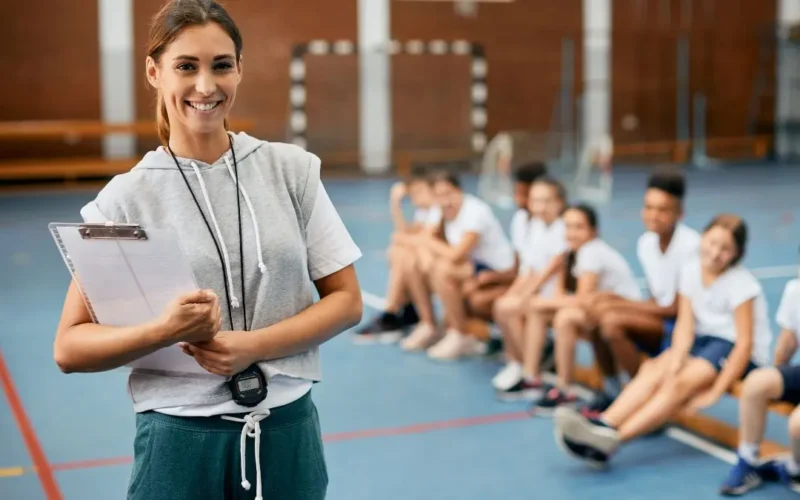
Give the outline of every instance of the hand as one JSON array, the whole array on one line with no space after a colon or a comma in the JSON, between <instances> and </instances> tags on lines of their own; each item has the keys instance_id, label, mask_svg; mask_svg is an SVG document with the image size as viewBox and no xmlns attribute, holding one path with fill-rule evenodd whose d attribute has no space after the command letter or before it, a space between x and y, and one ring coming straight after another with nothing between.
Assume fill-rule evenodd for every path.
<instances>
[{"instance_id":1,"label":"hand","mask_svg":"<svg viewBox=\"0 0 800 500\"><path fill-rule=\"evenodd\" d=\"M462 294L469 295L479 288L479 280L475 278L470 278L465 280L462 286Z\"/></svg>"},{"instance_id":2,"label":"hand","mask_svg":"<svg viewBox=\"0 0 800 500\"><path fill-rule=\"evenodd\" d=\"M690 400L685 409L686 414L693 414L699 411L710 407L717 403L721 397L720 393L712 388L703 392Z\"/></svg>"},{"instance_id":3,"label":"hand","mask_svg":"<svg viewBox=\"0 0 800 500\"><path fill-rule=\"evenodd\" d=\"M254 355L251 343L251 332L233 331L225 331L217 334L213 339L206 342L190 343L179 344L184 353L194 357L200 366L211 373L222 376L229 377L239 373L258 360Z\"/></svg>"},{"instance_id":4,"label":"hand","mask_svg":"<svg viewBox=\"0 0 800 500\"><path fill-rule=\"evenodd\" d=\"M484 285L489 283L493 275L492 271L484 270L477 273L476 278L479 285Z\"/></svg>"},{"instance_id":5,"label":"hand","mask_svg":"<svg viewBox=\"0 0 800 500\"><path fill-rule=\"evenodd\" d=\"M685 357L673 352L671 360L670 359L667 371L666 376L677 376L683 366L685 362Z\"/></svg>"},{"instance_id":6,"label":"hand","mask_svg":"<svg viewBox=\"0 0 800 500\"><path fill-rule=\"evenodd\" d=\"M221 326L221 318L219 300L216 294L210 290L197 290L182 295L172 301L161 315L161 320L174 341L199 342L211 340L217 333Z\"/></svg>"},{"instance_id":7,"label":"hand","mask_svg":"<svg viewBox=\"0 0 800 500\"><path fill-rule=\"evenodd\" d=\"M400 201L405 197L407 193L407 189L405 183L401 182L397 182L392 185L390 192L390 198L394 201Z\"/></svg>"}]
</instances>

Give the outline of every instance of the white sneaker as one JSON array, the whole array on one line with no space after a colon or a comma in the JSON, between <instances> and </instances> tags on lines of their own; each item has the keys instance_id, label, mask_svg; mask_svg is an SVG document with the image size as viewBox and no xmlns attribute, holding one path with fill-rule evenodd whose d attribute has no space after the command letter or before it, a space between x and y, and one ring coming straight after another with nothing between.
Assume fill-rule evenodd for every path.
<instances>
[{"instance_id":1,"label":"white sneaker","mask_svg":"<svg viewBox=\"0 0 800 500\"><path fill-rule=\"evenodd\" d=\"M521 364L515 361L510 361L493 377L492 382L493 387L499 391L506 391L518 383L523 379L523 369Z\"/></svg>"},{"instance_id":2,"label":"white sneaker","mask_svg":"<svg viewBox=\"0 0 800 500\"><path fill-rule=\"evenodd\" d=\"M441 360L453 360L468 356L472 356L480 354L482 350L482 343L470 335L465 335L455 330L449 330L447 335L444 340L435 346L429 349L428 353L431 358Z\"/></svg>"},{"instance_id":3,"label":"white sneaker","mask_svg":"<svg viewBox=\"0 0 800 500\"><path fill-rule=\"evenodd\" d=\"M424 350L438 341L441 336L434 325L423 323L419 323L408 336L401 341L401 348L406 351L413 351Z\"/></svg>"}]
</instances>

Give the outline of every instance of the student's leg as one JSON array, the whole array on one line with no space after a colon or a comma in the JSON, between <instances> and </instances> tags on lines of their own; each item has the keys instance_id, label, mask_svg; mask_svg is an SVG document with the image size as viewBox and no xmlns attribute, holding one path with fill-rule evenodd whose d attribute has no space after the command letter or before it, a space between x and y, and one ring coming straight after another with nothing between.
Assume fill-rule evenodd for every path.
<instances>
[{"instance_id":1,"label":"student's leg","mask_svg":"<svg viewBox=\"0 0 800 500\"><path fill-rule=\"evenodd\" d=\"M676 414L679 409L698 393L710 387L713 383L718 373L716 367L706 359L692 356L676 376L665 381L661 386L658 392L638 411L634 414L618 428L618 434L620 441L628 441L649 433L661 427Z\"/></svg>"},{"instance_id":2,"label":"student's leg","mask_svg":"<svg viewBox=\"0 0 800 500\"><path fill-rule=\"evenodd\" d=\"M641 364L641 353L637 345L645 347L649 353L658 352L664 334L664 323L661 317L634 312L623 307L610 309L599 318L599 328L601 335L607 342L617 362L631 377L635 376Z\"/></svg>"},{"instance_id":3,"label":"student's leg","mask_svg":"<svg viewBox=\"0 0 800 500\"><path fill-rule=\"evenodd\" d=\"M638 373L609 407L601 416L601 420L612 427L617 428L644 405L660 387L664 380L663 374L670 362L672 352L668 350L657 357L643 363Z\"/></svg>"},{"instance_id":4,"label":"student's leg","mask_svg":"<svg viewBox=\"0 0 800 500\"><path fill-rule=\"evenodd\" d=\"M770 367L756 370L749 374L744 381L739 402L740 413L739 418L739 455L751 464L755 464L757 460L759 447L765 431L767 407L770 401L778 399L784 392L783 379L778 369Z\"/></svg>"},{"instance_id":5,"label":"student's leg","mask_svg":"<svg viewBox=\"0 0 800 500\"><path fill-rule=\"evenodd\" d=\"M548 326L553 319L556 311L537 308L529 306L524 318L523 348L524 374L531 381L540 381L542 356L547 340Z\"/></svg>"},{"instance_id":6,"label":"student's leg","mask_svg":"<svg viewBox=\"0 0 800 500\"><path fill-rule=\"evenodd\" d=\"M433 269L432 263L428 259L429 255L425 252L417 252L416 267L409 269L407 276L407 286L413 302L419 316L419 322L410 335L402 340L401 347L407 351L413 351L425 349L437 341L440 337L436 324L431 293L431 273Z\"/></svg>"},{"instance_id":7,"label":"student's leg","mask_svg":"<svg viewBox=\"0 0 800 500\"><path fill-rule=\"evenodd\" d=\"M413 251L407 248L394 245L390 250L390 261L389 282L387 287L386 304L386 312L398 313L410 300L407 284L409 275L416 266L416 257Z\"/></svg>"},{"instance_id":8,"label":"student's leg","mask_svg":"<svg viewBox=\"0 0 800 500\"><path fill-rule=\"evenodd\" d=\"M800 405L794 409L790 416L788 425L789 433L789 437L791 445L791 455L785 466L787 470L787 476L784 480L788 481L790 487L796 492L800 493Z\"/></svg>"},{"instance_id":9,"label":"student's leg","mask_svg":"<svg viewBox=\"0 0 800 500\"><path fill-rule=\"evenodd\" d=\"M489 286L480 287L467 296L467 302L470 315L474 316L487 321L492 321L493 317L493 311L494 305L509 289L509 285L487 285Z\"/></svg>"},{"instance_id":10,"label":"student's leg","mask_svg":"<svg viewBox=\"0 0 800 500\"><path fill-rule=\"evenodd\" d=\"M474 273L474 266L469 262L454 264L449 261L443 259L436 261L432 275L432 287L443 303L448 328L445 337L439 342L428 350L429 356L435 359L445 360L451 360L470 355L475 355L481 353L482 342L475 338L466 334L466 306L462 290L462 283Z\"/></svg>"}]
</instances>

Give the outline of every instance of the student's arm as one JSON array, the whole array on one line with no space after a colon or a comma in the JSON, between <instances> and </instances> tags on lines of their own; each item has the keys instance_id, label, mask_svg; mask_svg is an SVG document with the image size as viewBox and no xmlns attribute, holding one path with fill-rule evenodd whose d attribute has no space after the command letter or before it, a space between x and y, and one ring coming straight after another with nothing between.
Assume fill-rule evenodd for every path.
<instances>
[{"instance_id":1,"label":"student's arm","mask_svg":"<svg viewBox=\"0 0 800 500\"><path fill-rule=\"evenodd\" d=\"M678 300L676 295L676 298L671 305L664 307L657 304L653 299L642 301L625 301L625 308L642 314L654 315L664 317L674 317L677 315L678 307Z\"/></svg>"},{"instance_id":2,"label":"student's arm","mask_svg":"<svg viewBox=\"0 0 800 500\"><path fill-rule=\"evenodd\" d=\"M537 294L546 283L554 276L560 275L560 272L564 266L564 253L560 253L551 259L551 260L545 268L536 278L533 289ZM559 286L561 286L563 291L563 282L559 279Z\"/></svg>"},{"instance_id":3,"label":"student's arm","mask_svg":"<svg viewBox=\"0 0 800 500\"><path fill-rule=\"evenodd\" d=\"M517 277L519 268L519 258L518 254L515 258L514 266L504 271L492 271L488 270L482 271L477 275L477 281L481 286L492 285L509 285L513 283Z\"/></svg>"},{"instance_id":4,"label":"student's arm","mask_svg":"<svg viewBox=\"0 0 800 500\"><path fill-rule=\"evenodd\" d=\"M679 304L677 317L672 336L672 340L670 350L672 358L669 374L677 375L687 359L695 338L694 327L694 315L690 299L687 297L679 294L678 299Z\"/></svg>"},{"instance_id":5,"label":"student's arm","mask_svg":"<svg viewBox=\"0 0 800 500\"><path fill-rule=\"evenodd\" d=\"M477 246L480 236L478 232L466 232L458 244L452 246L438 238L433 237L429 235L423 240L426 247L435 255L455 263L463 261L472 251Z\"/></svg>"},{"instance_id":6,"label":"student's arm","mask_svg":"<svg viewBox=\"0 0 800 500\"><path fill-rule=\"evenodd\" d=\"M778 367L788 364L794 355L798 347L798 344L796 334L791 330L783 328L778 339L775 349L774 360L774 366Z\"/></svg>"},{"instance_id":7,"label":"student's arm","mask_svg":"<svg viewBox=\"0 0 800 500\"><path fill-rule=\"evenodd\" d=\"M737 332L736 340L733 348L712 387L692 400L689 406L689 411L696 411L712 406L720 399L736 380L740 379L750 361L753 347L753 331L754 321L753 314L755 298L751 298L737 306L734 312L735 327Z\"/></svg>"},{"instance_id":8,"label":"student's arm","mask_svg":"<svg viewBox=\"0 0 800 500\"><path fill-rule=\"evenodd\" d=\"M406 188L404 183L398 182L393 185L390 191L390 211L395 231L402 233L406 231L409 227L409 225L405 219L402 210L402 202L406 194Z\"/></svg>"},{"instance_id":9,"label":"student's arm","mask_svg":"<svg viewBox=\"0 0 800 500\"><path fill-rule=\"evenodd\" d=\"M563 281L560 285L560 293L555 294L550 298L536 298L533 305L537 308L546 310L559 309L570 307L584 307L588 298L596 288L600 277L594 273L588 272L580 275L577 282L576 291L574 295L565 294L563 288Z\"/></svg>"}]
</instances>

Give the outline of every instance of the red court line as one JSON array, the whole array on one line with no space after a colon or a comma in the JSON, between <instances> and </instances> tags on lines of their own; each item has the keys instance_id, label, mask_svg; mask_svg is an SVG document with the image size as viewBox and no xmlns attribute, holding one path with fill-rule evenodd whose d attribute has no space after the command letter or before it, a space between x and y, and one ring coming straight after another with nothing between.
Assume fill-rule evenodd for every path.
<instances>
[{"instance_id":1,"label":"red court line","mask_svg":"<svg viewBox=\"0 0 800 500\"><path fill-rule=\"evenodd\" d=\"M348 441L368 438L416 434L440 430L468 427L506 422L530 418L530 414L523 411L455 419L396 427L382 428L327 434L323 436L323 441L327 443ZM116 457L59 463L52 466L52 470L60 471L120 465L131 463L133 458L129 456Z\"/></svg>"},{"instance_id":2,"label":"red court line","mask_svg":"<svg viewBox=\"0 0 800 500\"><path fill-rule=\"evenodd\" d=\"M2 352L0 352L0 382L9 404L11 410L31 458L34 463L35 469L48 500L61 500L63 497L56 481L51 467L35 433L32 425L25 411L20 397L13 382L10 372L5 362Z\"/></svg>"}]
</instances>

